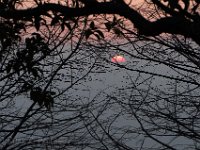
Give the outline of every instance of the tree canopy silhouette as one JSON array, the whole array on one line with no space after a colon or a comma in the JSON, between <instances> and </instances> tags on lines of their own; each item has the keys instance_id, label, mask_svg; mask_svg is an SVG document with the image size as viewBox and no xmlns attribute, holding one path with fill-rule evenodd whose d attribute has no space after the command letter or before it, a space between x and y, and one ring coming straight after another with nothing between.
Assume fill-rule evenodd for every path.
<instances>
[{"instance_id":1,"label":"tree canopy silhouette","mask_svg":"<svg viewBox=\"0 0 200 150\"><path fill-rule=\"evenodd\" d=\"M160 17L156 19L152 20L147 18L132 7L128 4L123 1L125 0L114 0L102 2L94 0L73 0L70 2L75 4L73 5L67 5L59 3L55 4L55 3L38 2L37 5L32 8L16 9L16 5L21 3L18 1L14 2L10 1L2 1L0 6L1 12L0 16L4 18L10 19L14 19L27 21L34 20L35 25L38 30L40 22L43 18L42 15L53 19L52 23L56 20L60 20L55 15L54 20L50 12L59 13L59 17L63 17L62 22L72 17L76 17L85 16L96 14L117 14L128 19L133 23L134 27L138 29L139 34L149 36L156 36L162 33L179 34L192 39L200 45L199 36L199 26L200 22L199 11L199 1L197 0L192 1L182 0L178 1L178 0L173 1L169 0L155 0L149 1L156 9L165 14Z\"/></svg>"},{"instance_id":2,"label":"tree canopy silhouette","mask_svg":"<svg viewBox=\"0 0 200 150\"><path fill-rule=\"evenodd\" d=\"M40 0L0 0L0 149L4 150L23 149L84 149L88 150L113 149L127 150L138 149L182 149L200 149L200 104L199 100L200 80L200 0L140 0L136 1L114 0L60 0L56 1ZM124 59L120 61L113 61L116 55Z\"/></svg>"}]
</instances>

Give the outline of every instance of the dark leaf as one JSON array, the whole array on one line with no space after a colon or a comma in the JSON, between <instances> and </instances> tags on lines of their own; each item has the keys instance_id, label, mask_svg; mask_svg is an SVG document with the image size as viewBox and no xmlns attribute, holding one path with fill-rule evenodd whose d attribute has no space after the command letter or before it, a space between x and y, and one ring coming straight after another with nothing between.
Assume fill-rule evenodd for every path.
<instances>
[{"instance_id":1,"label":"dark leaf","mask_svg":"<svg viewBox=\"0 0 200 150\"><path fill-rule=\"evenodd\" d=\"M112 27L111 23L110 22L106 22L108 23L105 23L105 25L108 31L110 31Z\"/></svg>"},{"instance_id":2,"label":"dark leaf","mask_svg":"<svg viewBox=\"0 0 200 150\"><path fill-rule=\"evenodd\" d=\"M59 19L61 19L57 16L56 16L52 19L51 24L51 26L56 25L58 22L59 24Z\"/></svg>"},{"instance_id":3,"label":"dark leaf","mask_svg":"<svg viewBox=\"0 0 200 150\"><path fill-rule=\"evenodd\" d=\"M32 85L28 83L24 83L22 87L22 90L26 92L30 90L32 86L30 86Z\"/></svg>"},{"instance_id":4,"label":"dark leaf","mask_svg":"<svg viewBox=\"0 0 200 150\"><path fill-rule=\"evenodd\" d=\"M123 32L118 28L113 28L114 33L118 36L124 35L123 34Z\"/></svg>"},{"instance_id":5,"label":"dark leaf","mask_svg":"<svg viewBox=\"0 0 200 150\"><path fill-rule=\"evenodd\" d=\"M30 99L34 101L35 102L37 102L37 94L36 96L37 93L35 91L31 90L30 95Z\"/></svg>"},{"instance_id":6,"label":"dark leaf","mask_svg":"<svg viewBox=\"0 0 200 150\"><path fill-rule=\"evenodd\" d=\"M26 38L25 41L27 47L29 47L31 43L31 39L30 38Z\"/></svg>"},{"instance_id":7,"label":"dark leaf","mask_svg":"<svg viewBox=\"0 0 200 150\"><path fill-rule=\"evenodd\" d=\"M104 38L104 36L103 32L99 30L95 30L95 32L97 32L100 37L103 38Z\"/></svg>"},{"instance_id":8,"label":"dark leaf","mask_svg":"<svg viewBox=\"0 0 200 150\"><path fill-rule=\"evenodd\" d=\"M7 67L6 68L7 73L11 73L10 72L12 68L12 63L8 63Z\"/></svg>"},{"instance_id":9,"label":"dark leaf","mask_svg":"<svg viewBox=\"0 0 200 150\"><path fill-rule=\"evenodd\" d=\"M20 62L18 61L16 61L13 66L13 69L18 73L16 74L20 75Z\"/></svg>"},{"instance_id":10,"label":"dark leaf","mask_svg":"<svg viewBox=\"0 0 200 150\"><path fill-rule=\"evenodd\" d=\"M93 20L90 24L90 28L93 30L96 29L96 28Z\"/></svg>"},{"instance_id":11,"label":"dark leaf","mask_svg":"<svg viewBox=\"0 0 200 150\"><path fill-rule=\"evenodd\" d=\"M42 107L43 101L42 97L41 96L40 99L39 97L37 101L40 107L41 105Z\"/></svg>"},{"instance_id":12,"label":"dark leaf","mask_svg":"<svg viewBox=\"0 0 200 150\"><path fill-rule=\"evenodd\" d=\"M112 27L113 27L118 24L118 21L116 17L114 16L112 23Z\"/></svg>"},{"instance_id":13,"label":"dark leaf","mask_svg":"<svg viewBox=\"0 0 200 150\"><path fill-rule=\"evenodd\" d=\"M25 61L27 64L28 64L33 61L33 57L34 55L33 51L29 50L28 52L28 56L26 56Z\"/></svg>"},{"instance_id":14,"label":"dark leaf","mask_svg":"<svg viewBox=\"0 0 200 150\"><path fill-rule=\"evenodd\" d=\"M85 32L86 39L88 39L91 34L93 34L93 31L89 29L88 28Z\"/></svg>"},{"instance_id":15,"label":"dark leaf","mask_svg":"<svg viewBox=\"0 0 200 150\"><path fill-rule=\"evenodd\" d=\"M99 41L101 39L99 35L100 34L94 34L95 38L96 36Z\"/></svg>"},{"instance_id":16,"label":"dark leaf","mask_svg":"<svg viewBox=\"0 0 200 150\"><path fill-rule=\"evenodd\" d=\"M65 23L66 26L71 32L72 30L70 23Z\"/></svg>"},{"instance_id":17,"label":"dark leaf","mask_svg":"<svg viewBox=\"0 0 200 150\"><path fill-rule=\"evenodd\" d=\"M50 110L50 105L45 99L44 103L44 107L45 106L47 110Z\"/></svg>"},{"instance_id":18,"label":"dark leaf","mask_svg":"<svg viewBox=\"0 0 200 150\"><path fill-rule=\"evenodd\" d=\"M41 35L39 33L35 32L30 35L36 36L37 39L41 39Z\"/></svg>"},{"instance_id":19,"label":"dark leaf","mask_svg":"<svg viewBox=\"0 0 200 150\"><path fill-rule=\"evenodd\" d=\"M112 20L113 23L117 22L117 19L115 15L113 18L113 22Z\"/></svg>"},{"instance_id":20,"label":"dark leaf","mask_svg":"<svg viewBox=\"0 0 200 150\"><path fill-rule=\"evenodd\" d=\"M42 94L42 89L40 87L36 87L36 88L31 89L30 94L31 101L32 99L33 101L38 103L40 107L41 105L42 107L44 96L43 92Z\"/></svg>"},{"instance_id":21,"label":"dark leaf","mask_svg":"<svg viewBox=\"0 0 200 150\"><path fill-rule=\"evenodd\" d=\"M40 16L35 16L35 20L34 24L35 22L35 27L37 31L38 31L40 27L40 23L41 19Z\"/></svg>"},{"instance_id":22,"label":"dark leaf","mask_svg":"<svg viewBox=\"0 0 200 150\"><path fill-rule=\"evenodd\" d=\"M77 23L77 19L74 17L70 17L69 20L74 21L72 22Z\"/></svg>"},{"instance_id":23,"label":"dark leaf","mask_svg":"<svg viewBox=\"0 0 200 150\"><path fill-rule=\"evenodd\" d=\"M40 77L36 68L32 68L31 71L33 75L35 78Z\"/></svg>"},{"instance_id":24,"label":"dark leaf","mask_svg":"<svg viewBox=\"0 0 200 150\"><path fill-rule=\"evenodd\" d=\"M65 29L65 24L63 22L61 25L61 30L64 31Z\"/></svg>"},{"instance_id":25,"label":"dark leaf","mask_svg":"<svg viewBox=\"0 0 200 150\"><path fill-rule=\"evenodd\" d=\"M48 111L49 110L50 110L51 107L53 107L53 102L54 104L52 96L47 94L44 100L44 105Z\"/></svg>"},{"instance_id":26,"label":"dark leaf","mask_svg":"<svg viewBox=\"0 0 200 150\"><path fill-rule=\"evenodd\" d=\"M26 31L25 24L23 23L17 23L15 26L16 31L17 30L19 30L24 29L22 30Z\"/></svg>"}]
</instances>

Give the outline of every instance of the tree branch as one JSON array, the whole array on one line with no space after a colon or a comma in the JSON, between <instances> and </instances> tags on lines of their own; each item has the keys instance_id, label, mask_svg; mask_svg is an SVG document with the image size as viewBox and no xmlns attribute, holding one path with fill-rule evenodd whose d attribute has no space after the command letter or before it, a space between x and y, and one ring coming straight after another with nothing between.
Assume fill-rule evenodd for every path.
<instances>
[{"instance_id":1,"label":"tree branch","mask_svg":"<svg viewBox=\"0 0 200 150\"><path fill-rule=\"evenodd\" d=\"M34 8L30 8L23 10L6 10L2 8L0 8L0 16L6 18L11 18L27 20L35 16L45 15L49 11L59 12L60 13L67 17L71 17L86 16L93 14L117 14L126 18L130 20L134 25L134 27L138 29L139 34L145 35L148 36L156 36L162 33L179 34L188 37L192 38L194 41L200 45L200 31L198 30L198 25L199 27L198 21L193 21L193 22L187 19L182 16L179 16L165 17L152 22L152 21L148 20L135 10L129 6L121 0L114 0L110 2L97 2L93 3L90 5L85 5L84 7L80 8L72 8L58 4L49 3L40 5ZM200 16L197 16L197 20L200 20Z\"/></svg>"}]
</instances>

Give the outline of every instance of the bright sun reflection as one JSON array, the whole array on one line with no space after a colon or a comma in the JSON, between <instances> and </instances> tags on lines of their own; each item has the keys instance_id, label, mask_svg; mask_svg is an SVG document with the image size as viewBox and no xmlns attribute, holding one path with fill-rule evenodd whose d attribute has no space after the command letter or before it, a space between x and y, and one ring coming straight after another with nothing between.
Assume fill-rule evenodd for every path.
<instances>
[{"instance_id":1,"label":"bright sun reflection","mask_svg":"<svg viewBox=\"0 0 200 150\"><path fill-rule=\"evenodd\" d=\"M115 55L115 56L111 58L111 62L116 63L122 63L126 62L126 59L121 55Z\"/></svg>"}]
</instances>

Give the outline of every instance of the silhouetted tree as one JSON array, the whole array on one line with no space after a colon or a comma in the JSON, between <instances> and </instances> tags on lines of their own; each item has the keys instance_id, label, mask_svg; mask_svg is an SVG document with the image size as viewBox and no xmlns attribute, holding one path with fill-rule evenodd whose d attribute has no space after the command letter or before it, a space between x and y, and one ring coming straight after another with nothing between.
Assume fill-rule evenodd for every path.
<instances>
[{"instance_id":1,"label":"silhouetted tree","mask_svg":"<svg viewBox=\"0 0 200 150\"><path fill-rule=\"evenodd\" d=\"M121 0L100 1L92 0L47 1L37 0L30 1L18 0L1 0L0 5L0 102L0 148L4 150L9 149L108 149L200 149L200 135L199 101L200 45L200 0L148 0L128 2ZM121 54L128 60L124 63L111 63L110 58L115 54Z\"/></svg>"}]
</instances>

